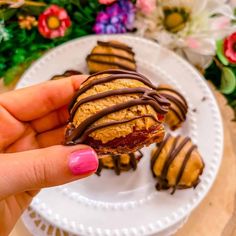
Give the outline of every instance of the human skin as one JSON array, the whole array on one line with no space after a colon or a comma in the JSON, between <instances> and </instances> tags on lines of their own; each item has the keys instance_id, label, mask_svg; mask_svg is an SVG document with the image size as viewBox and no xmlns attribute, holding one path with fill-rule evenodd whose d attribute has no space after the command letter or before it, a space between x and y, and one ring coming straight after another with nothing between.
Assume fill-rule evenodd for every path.
<instances>
[{"instance_id":1,"label":"human skin","mask_svg":"<svg viewBox=\"0 0 236 236\"><path fill-rule=\"evenodd\" d=\"M9 235L16 222L22 213L28 206L35 195L39 192L41 188L59 185L86 177L95 172L98 166L97 154L89 147L85 145L66 146L60 145L63 139L65 124L69 116L67 106L76 90L79 89L80 85L87 76L77 75L71 77L55 81L51 81L27 88L17 90L0 95L0 236Z\"/></svg>"}]
</instances>

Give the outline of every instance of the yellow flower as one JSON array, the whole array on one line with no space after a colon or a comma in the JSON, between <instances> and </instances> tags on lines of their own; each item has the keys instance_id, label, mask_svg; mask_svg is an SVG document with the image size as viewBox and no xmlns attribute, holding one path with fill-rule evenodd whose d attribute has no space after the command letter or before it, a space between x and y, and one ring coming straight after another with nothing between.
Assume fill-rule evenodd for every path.
<instances>
[{"instance_id":1,"label":"yellow flower","mask_svg":"<svg viewBox=\"0 0 236 236\"><path fill-rule=\"evenodd\" d=\"M146 15L138 10L136 15L135 26L137 34L153 39L162 45L176 52L188 60L195 65L199 65L202 67L206 67L215 53L216 45L215 46L216 39L222 38L233 31L235 27L231 24L231 20L235 18L231 7L225 1L215 0L156 0L156 7L152 12Z\"/></svg>"},{"instance_id":2,"label":"yellow flower","mask_svg":"<svg viewBox=\"0 0 236 236\"><path fill-rule=\"evenodd\" d=\"M38 25L38 23L35 17L33 16L19 16L18 18L18 22L21 29L25 29L29 30L33 29L31 28L34 27Z\"/></svg>"},{"instance_id":3,"label":"yellow flower","mask_svg":"<svg viewBox=\"0 0 236 236\"><path fill-rule=\"evenodd\" d=\"M189 20L190 14L190 10L186 8L182 7L180 8L173 8L165 7L163 11L164 15L162 21L162 23L167 31L169 31L173 33L177 33L177 32L182 30L185 26L185 25Z\"/></svg>"}]
</instances>

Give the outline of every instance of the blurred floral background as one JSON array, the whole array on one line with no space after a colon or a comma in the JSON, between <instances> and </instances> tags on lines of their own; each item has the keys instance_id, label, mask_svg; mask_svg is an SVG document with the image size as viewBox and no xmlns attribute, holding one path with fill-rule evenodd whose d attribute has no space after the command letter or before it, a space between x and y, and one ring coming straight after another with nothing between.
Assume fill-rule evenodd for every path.
<instances>
[{"instance_id":1,"label":"blurred floral background","mask_svg":"<svg viewBox=\"0 0 236 236\"><path fill-rule=\"evenodd\" d=\"M33 61L40 57L48 50L69 40L91 34L108 34L129 33L148 38L177 53L198 69L206 79L211 81L227 99L230 106L236 111L236 5L236 0L153 0L52 0L38 1L16 0L0 0L0 76L4 81L4 85L14 84Z\"/></svg>"}]
</instances>

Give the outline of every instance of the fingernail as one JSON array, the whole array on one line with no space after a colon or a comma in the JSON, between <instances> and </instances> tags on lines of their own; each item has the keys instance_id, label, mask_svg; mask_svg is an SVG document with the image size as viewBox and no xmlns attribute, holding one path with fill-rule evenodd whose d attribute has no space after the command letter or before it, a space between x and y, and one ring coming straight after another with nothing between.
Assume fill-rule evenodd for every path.
<instances>
[{"instance_id":1,"label":"fingernail","mask_svg":"<svg viewBox=\"0 0 236 236\"><path fill-rule=\"evenodd\" d=\"M89 149L89 148L87 149L83 149L76 151L72 153L71 154L69 158L69 167L71 172L75 175L79 175L91 173L96 171L98 167L98 159L97 155L93 149Z\"/></svg>"}]
</instances>

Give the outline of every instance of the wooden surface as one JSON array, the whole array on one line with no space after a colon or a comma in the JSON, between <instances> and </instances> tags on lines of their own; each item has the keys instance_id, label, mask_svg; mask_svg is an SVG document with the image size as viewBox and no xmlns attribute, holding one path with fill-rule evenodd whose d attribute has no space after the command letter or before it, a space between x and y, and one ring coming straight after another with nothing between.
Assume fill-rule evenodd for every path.
<instances>
[{"instance_id":1,"label":"wooden surface","mask_svg":"<svg viewBox=\"0 0 236 236\"><path fill-rule=\"evenodd\" d=\"M212 188L206 198L202 202L198 208L194 210L186 224L176 233L176 236L236 236L236 123L231 122L233 115L232 110L227 106L224 97L213 89L219 105L220 107L224 123L224 151L223 160L216 180ZM16 226L13 230L10 236L30 236L20 219ZM0 92L6 91L0 83Z\"/></svg>"}]
</instances>

